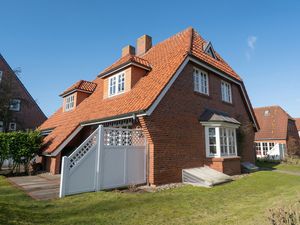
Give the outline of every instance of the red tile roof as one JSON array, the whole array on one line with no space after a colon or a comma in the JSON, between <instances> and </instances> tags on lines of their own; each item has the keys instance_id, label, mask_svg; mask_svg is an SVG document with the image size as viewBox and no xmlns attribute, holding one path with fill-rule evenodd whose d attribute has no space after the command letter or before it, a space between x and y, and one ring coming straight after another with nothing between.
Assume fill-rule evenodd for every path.
<instances>
[{"instance_id":1,"label":"red tile roof","mask_svg":"<svg viewBox=\"0 0 300 225\"><path fill-rule=\"evenodd\" d=\"M146 60L137 56L131 55L126 55L118 60L99 74L99 77L103 76L107 74L131 63L135 63L145 67L149 69L150 71L151 67L150 63Z\"/></svg>"},{"instance_id":2,"label":"red tile roof","mask_svg":"<svg viewBox=\"0 0 300 225\"><path fill-rule=\"evenodd\" d=\"M63 96L75 90L83 91L92 93L96 88L97 84L96 83L83 80L81 80L77 82L70 87L61 94L59 95L62 96Z\"/></svg>"},{"instance_id":3,"label":"red tile roof","mask_svg":"<svg viewBox=\"0 0 300 225\"><path fill-rule=\"evenodd\" d=\"M145 76L140 79L130 91L113 98L103 98L103 79L98 77L92 82L98 85L94 92L72 111L65 113L60 109L49 118L45 123L41 125L40 129L45 130L54 127L54 130L44 139L47 144L45 152L50 153L56 150L62 143L82 122L86 121L97 120L134 113L135 112L142 112L148 109L157 98L163 89L189 54L213 66L219 70L224 72L236 79L241 80L240 78L220 56L216 52L219 61L204 53L203 48L204 41L198 33L191 28L189 28L155 45L141 57L131 56L126 56L120 59L102 72L100 76L114 69L131 61L137 62L145 66L151 67L151 71Z\"/></svg>"},{"instance_id":4,"label":"red tile roof","mask_svg":"<svg viewBox=\"0 0 300 225\"><path fill-rule=\"evenodd\" d=\"M284 110L279 106L266 106L268 107L264 107L256 108L254 109L255 115L258 121L260 128L260 129L255 135L255 140L272 139L283 139L283 140L287 138L287 133L288 121L289 119L293 120L293 118Z\"/></svg>"}]
</instances>

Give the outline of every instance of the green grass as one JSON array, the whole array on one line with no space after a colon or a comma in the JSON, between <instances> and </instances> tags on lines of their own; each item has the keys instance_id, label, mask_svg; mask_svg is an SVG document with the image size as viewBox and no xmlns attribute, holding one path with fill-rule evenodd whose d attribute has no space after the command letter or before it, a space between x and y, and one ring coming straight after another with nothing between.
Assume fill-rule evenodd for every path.
<instances>
[{"instance_id":1,"label":"green grass","mask_svg":"<svg viewBox=\"0 0 300 225\"><path fill-rule=\"evenodd\" d=\"M37 201L33 200L27 196L21 191L11 186L4 177L0 177L0 224L109 224L137 224L141 225L146 224L241 224L245 225L250 224L268 224L266 212L268 208L275 207L283 203L293 202L300 198L300 176L296 176L265 171L255 173L233 182L208 189L204 188L188 186L160 192L156 193L129 193L107 192L90 193L66 197L67 198L48 201Z\"/></svg>"},{"instance_id":2,"label":"green grass","mask_svg":"<svg viewBox=\"0 0 300 225\"><path fill-rule=\"evenodd\" d=\"M300 172L300 164L295 165L283 163L262 161L257 161L256 164L257 166L262 167L273 169L283 170L287 171Z\"/></svg>"}]
</instances>

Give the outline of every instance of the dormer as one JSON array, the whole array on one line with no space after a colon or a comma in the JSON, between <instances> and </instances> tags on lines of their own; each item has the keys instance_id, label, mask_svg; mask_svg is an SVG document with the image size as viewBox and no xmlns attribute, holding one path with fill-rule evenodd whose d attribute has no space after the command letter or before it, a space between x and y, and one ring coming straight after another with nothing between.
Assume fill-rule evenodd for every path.
<instances>
[{"instance_id":1,"label":"dormer","mask_svg":"<svg viewBox=\"0 0 300 225\"><path fill-rule=\"evenodd\" d=\"M216 55L213 47L211 42L210 41L208 42L205 44L204 44L203 48L204 52L212 57L217 60L218 60L217 56Z\"/></svg>"},{"instance_id":2,"label":"dormer","mask_svg":"<svg viewBox=\"0 0 300 225\"><path fill-rule=\"evenodd\" d=\"M90 96L94 91L97 85L96 83L91 82L83 80L81 80L79 81L70 87L60 95L63 99L63 111L65 112L74 110L83 100Z\"/></svg>"},{"instance_id":3,"label":"dormer","mask_svg":"<svg viewBox=\"0 0 300 225\"><path fill-rule=\"evenodd\" d=\"M124 47L122 50L122 56L118 61L98 75L100 78L104 79L103 86L104 92L103 94L104 98L108 98L116 96L124 93L130 91L141 78L146 75L151 69L149 62L141 57L143 55L152 47L152 42L151 37L147 35L143 35L142 37L138 38L137 43L137 52L139 56L135 55L135 48L129 45Z\"/></svg>"}]
</instances>

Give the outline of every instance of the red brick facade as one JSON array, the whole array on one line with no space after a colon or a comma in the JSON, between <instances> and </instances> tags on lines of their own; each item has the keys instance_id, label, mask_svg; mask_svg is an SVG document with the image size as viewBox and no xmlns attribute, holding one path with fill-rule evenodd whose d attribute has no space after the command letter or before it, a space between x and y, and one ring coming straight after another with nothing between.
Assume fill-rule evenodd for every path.
<instances>
[{"instance_id":1,"label":"red brick facade","mask_svg":"<svg viewBox=\"0 0 300 225\"><path fill-rule=\"evenodd\" d=\"M149 160L148 165L149 183L154 184L160 184L174 182L181 182L181 177L182 169L208 165L217 170L231 175L240 173L240 161L249 161L253 163L255 160L255 153L253 149L254 136L255 132L241 93L238 86L232 83L232 88L233 104L223 103L221 97L221 77L207 71L209 75L209 96L205 96L194 92L193 87L193 65L189 63L171 87L151 116L140 118L140 122L148 141L149 146L148 153ZM198 120L199 117L206 108L210 108L226 112L241 122L238 138L238 150L240 157L224 159L220 158L208 159L205 152L205 137L204 128Z\"/></svg>"},{"instance_id":2,"label":"red brick facade","mask_svg":"<svg viewBox=\"0 0 300 225\"><path fill-rule=\"evenodd\" d=\"M3 71L2 80L1 82L3 84L9 82L12 88L11 93L11 99L17 99L21 101L20 106L20 111L11 111L12 117L7 123L14 122L16 123L16 129L18 130L35 129L47 119L46 117L37 104L28 92L24 86L7 63L4 58L0 54L0 71ZM3 119L0 114L0 121L4 120ZM6 124L6 130L8 125ZM1 85L0 83L0 89Z\"/></svg>"}]
</instances>

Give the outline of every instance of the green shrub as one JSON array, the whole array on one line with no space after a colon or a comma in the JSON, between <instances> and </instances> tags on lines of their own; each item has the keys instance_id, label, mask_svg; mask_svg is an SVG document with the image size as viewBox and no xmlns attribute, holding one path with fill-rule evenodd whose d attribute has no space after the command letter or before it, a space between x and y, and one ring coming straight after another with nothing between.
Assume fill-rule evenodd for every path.
<instances>
[{"instance_id":1,"label":"green shrub","mask_svg":"<svg viewBox=\"0 0 300 225\"><path fill-rule=\"evenodd\" d=\"M9 148L8 141L5 134L4 133L0 133L0 169L1 171L4 160L8 159L9 157Z\"/></svg>"},{"instance_id":2,"label":"green shrub","mask_svg":"<svg viewBox=\"0 0 300 225\"><path fill-rule=\"evenodd\" d=\"M42 137L38 131L29 131L27 132L19 132L1 133L0 140L0 147L1 157L3 154L3 159L11 158L13 161L12 172L21 165L24 165L25 171L28 175L29 169L30 161L36 156L42 144Z\"/></svg>"},{"instance_id":3,"label":"green shrub","mask_svg":"<svg viewBox=\"0 0 300 225\"><path fill-rule=\"evenodd\" d=\"M289 206L285 206L272 209L269 210L269 215L268 217L270 224L275 225L299 225L300 223L300 201L298 201L298 202L294 204Z\"/></svg>"}]
</instances>

